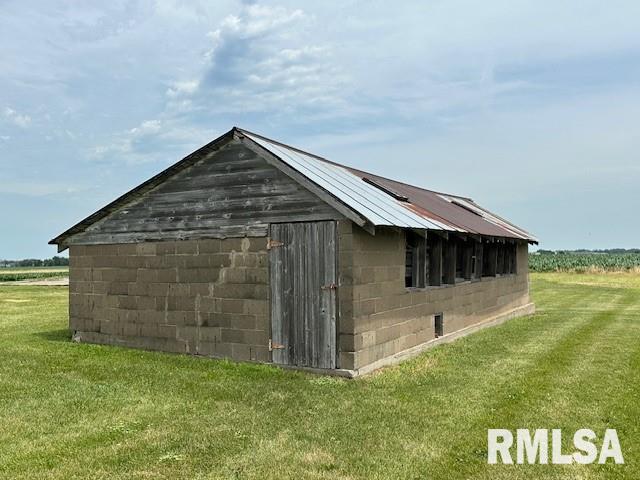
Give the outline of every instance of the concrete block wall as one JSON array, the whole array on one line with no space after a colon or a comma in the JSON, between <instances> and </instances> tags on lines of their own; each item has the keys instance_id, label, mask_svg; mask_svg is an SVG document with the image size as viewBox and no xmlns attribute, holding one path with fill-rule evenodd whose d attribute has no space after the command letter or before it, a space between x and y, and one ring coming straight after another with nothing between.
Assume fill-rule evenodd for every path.
<instances>
[{"instance_id":1,"label":"concrete block wall","mask_svg":"<svg viewBox=\"0 0 640 480\"><path fill-rule=\"evenodd\" d=\"M339 232L340 329L339 336L340 368L357 369L435 338L434 323L434 314L444 312L444 333L448 334L529 304L528 265L528 245L524 243L518 246L517 262L518 274L492 278L449 286L407 289L404 284L405 256L405 232L391 229L377 228L375 237L350 222L342 222Z\"/></svg>"},{"instance_id":2,"label":"concrete block wall","mask_svg":"<svg viewBox=\"0 0 640 480\"><path fill-rule=\"evenodd\" d=\"M215 239L151 242L136 244L70 246L70 328L77 340L89 342L230 358L237 360L271 362L268 344L270 334L269 313L268 257L265 238L234 238L221 240Z\"/></svg>"}]
</instances>

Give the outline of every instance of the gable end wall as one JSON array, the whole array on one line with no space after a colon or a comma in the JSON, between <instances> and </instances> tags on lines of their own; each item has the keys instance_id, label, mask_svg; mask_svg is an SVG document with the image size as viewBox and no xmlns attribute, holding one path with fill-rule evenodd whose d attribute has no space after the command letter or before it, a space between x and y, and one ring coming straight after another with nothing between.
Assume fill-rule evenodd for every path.
<instances>
[{"instance_id":1,"label":"gable end wall","mask_svg":"<svg viewBox=\"0 0 640 480\"><path fill-rule=\"evenodd\" d=\"M162 182L159 186L145 193L102 219L64 240L63 245L119 244L161 240L175 240L205 238L258 237L266 236L269 223L343 219L341 214L304 187L237 140L233 140L220 149Z\"/></svg>"}]
</instances>

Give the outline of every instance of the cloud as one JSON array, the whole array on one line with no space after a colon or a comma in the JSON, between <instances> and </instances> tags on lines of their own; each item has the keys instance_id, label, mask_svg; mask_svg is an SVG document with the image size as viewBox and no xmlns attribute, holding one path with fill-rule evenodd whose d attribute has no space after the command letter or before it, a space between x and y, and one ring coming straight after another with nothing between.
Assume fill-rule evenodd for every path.
<instances>
[{"instance_id":1,"label":"cloud","mask_svg":"<svg viewBox=\"0 0 640 480\"><path fill-rule=\"evenodd\" d=\"M31 117L25 114L21 114L17 112L13 109L9 107L5 107L3 113L5 118L12 123L17 126L23 128L27 128L31 123Z\"/></svg>"},{"instance_id":2,"label":"cloud","mask_svg":"<svg viewBox=\"0 0 640 480\"><path fill-rule=\"evenodd\" d=\"M168 118L164 120L158 119L145 120L135 127L111 135L108 142L90 147L87 153L88 157L94 161L116 164L137 164L153 162L160 162L173 163L186 154L210 140L213 134L210 130L182 124L177 121Z\"/></svg>"},{"instance_id":3,"label":"cloud","mask_svg":"<svg viewBox=\"0 0 640 480\"><path fill-rule=\"evenodd\" d=\"M196 92L199 88L200 84L198 80L191 80L189 81L177 81L173 83L171 87L166 90L166 95L171 98L175 98L180 97L186 95L190 95Z\"/></svg>"},{"instance_id":4,"label":"cloud","mask_svg":"<svg viewBox=\"0 0 640 480\"><path fill-rule=\"evenodd\" d=\"M91 148L90 155L93 159L103 159L117 156L123 161L132 161L137 154L144 150L148 150L147 146L151 144L155 144L162 130L162 122L157 119L153 119L144 121L137 126L116 134L112 136L111 142L105 145L99 145Z\"/></svg>"},{"instance_id":5,"label":"cloud","mask_svg":"<svg viewBox=\"0 0 640 480\"><path fill-rule=\"evenodd\" d=\"M315 20L299 9L260 5L252 2L243 4L240 13L226 16L216 29L207 34L212 46L203 55L203 69L197 78L175 82L165 91L169 101L169 108L177 112L198 111L206 117L232 112L278 112L308 109L326 111L339 103L346 104L341 88L346 82L346 75L332 63L332 46L309 41L306 33Z\"/></svg>"},{"instance_id":6,"label":"cloud","mask_svg":"<svg viewBox=\"0 0 640 480\"><path fill-rule=\"evenodd\" d=\"M160 120L154 119L156 120L148 120L143 122L137 127L135 127L130 130L131 135L135 138L137 138L155 134L161 131L162 125Z\"/></svg>"}]
</instances>

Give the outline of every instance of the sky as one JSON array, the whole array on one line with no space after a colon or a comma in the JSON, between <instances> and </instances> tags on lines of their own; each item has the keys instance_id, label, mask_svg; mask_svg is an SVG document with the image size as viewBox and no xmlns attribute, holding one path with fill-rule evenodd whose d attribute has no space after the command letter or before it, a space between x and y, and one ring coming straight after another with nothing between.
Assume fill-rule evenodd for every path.
<instances>
[{"instance_id":1,"label":"sky","mask_svg":"<svg viewBox=\"0 0 640 480\"><path fill-rule=\"evenodd\" d=\"M57 250L46 242L115 198L236 125L282 141L348 165L424 187L470 197L535 234L546 249L640 247L640 41L640 2L560 1L322 1L119 1L100 2L0 0L0 258L51 257Z\"/></svg>"}]
</instances>

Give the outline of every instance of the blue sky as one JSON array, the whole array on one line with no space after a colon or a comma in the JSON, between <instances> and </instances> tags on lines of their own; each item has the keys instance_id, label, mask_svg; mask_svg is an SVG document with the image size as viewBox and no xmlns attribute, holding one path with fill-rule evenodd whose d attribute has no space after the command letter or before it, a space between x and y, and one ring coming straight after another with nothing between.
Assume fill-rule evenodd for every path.
<instances>
[{"instance_id":1,"label":"blue sky","mask_svg":"<svg viewBox=\"0 0 640 480\"><path fill-rule=\"evenodd\" d=\"M437 190L467 195L540 236L543 248L640 247L640 171L640 43L638 2L433 1L399 2L370 1L276 2L202 1L117 1L103 2L49 2L3 1L0 22L0 211L2 222L0 258L47 257L56 252L46 241L116 197L236 124L353 166Z\"/></svg>"}]
</instances>

